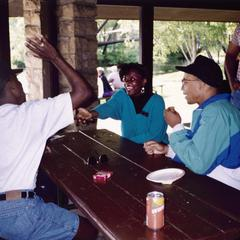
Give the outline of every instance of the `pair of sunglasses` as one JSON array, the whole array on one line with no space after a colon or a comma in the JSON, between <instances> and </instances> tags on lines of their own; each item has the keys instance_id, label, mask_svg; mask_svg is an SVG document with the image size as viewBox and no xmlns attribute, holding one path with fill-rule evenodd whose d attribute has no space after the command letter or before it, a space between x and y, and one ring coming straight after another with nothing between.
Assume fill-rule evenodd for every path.
<instances>
[{"instance_id":1,"label":"pair of sunglasses","mask_svg":"<svg viewBox=\"0 0 240 240\"><path fill-rule=\"evenodd\" d=\"M89 156L86 161L86 163L85 161L86 165L94 165L108 162L108 158L106 154L100 154L102 155L94 156Z\"/></svg>"}]
</instances>

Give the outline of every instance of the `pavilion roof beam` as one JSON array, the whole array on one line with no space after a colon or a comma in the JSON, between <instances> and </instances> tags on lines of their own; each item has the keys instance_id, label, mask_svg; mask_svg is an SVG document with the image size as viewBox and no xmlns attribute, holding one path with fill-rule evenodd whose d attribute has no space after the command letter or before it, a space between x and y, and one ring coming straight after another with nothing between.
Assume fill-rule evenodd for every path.
<instances>
[{"instance_id":1,"label":"pavilion roof beam","mask_svg":"<svg viewBox=\"0 0 240 240\"><path fill-rule=\"evenodd\" d=\"M119 5L138 6L151 5L157 7L167 7L188 8L195 8L210 9L214 9L235 10L240 10L240 6L239 1L233 0L221 0L223 1L213 0L209 1L209 0L161 0L147 0L147 4L145 0L97 0L97 4L114 5Z\"/></svg>"}]
</instances>

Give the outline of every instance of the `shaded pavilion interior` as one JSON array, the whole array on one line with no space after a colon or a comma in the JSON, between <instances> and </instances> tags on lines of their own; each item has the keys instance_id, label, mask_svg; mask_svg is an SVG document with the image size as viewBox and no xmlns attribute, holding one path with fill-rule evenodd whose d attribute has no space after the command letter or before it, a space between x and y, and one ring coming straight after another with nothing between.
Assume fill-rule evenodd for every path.
<instances>
[{"instance_id":1,"label":"shaded pavilion interior","mask_svg":"<svg viewBox=\"0 0 240 240\"><path fill-rule=\"evenodd\" d=\"M96 0L97 14L97 18L102 19L132 19L140 21L140 52L139 61L146 66L150 75L148 79L152 79L153 63L153 20L178 21L203 21L236 22L240 22L240 5L238 1L230 0L226 1L186 0ZM0 37L0 59L3 59L10 64L10 51L9 28L8 18L12 16L23 16L23 7L22 0L0 0ZM42 32L47 35L50 41L57 46L57 31L55 15L51 13L54 12L56 8L56 0L41 0ZM50 65L45 68L45 78L43 81L43 96L48 97L57 95L59 92L59 86L58 75L53 66ZM149 82L148 89L152 89L152 82ZM45 184L44 179L42 184ZM97 86L97 79L95 83Z\"/></svg>"},{"instance_id":2,"label":"shaded pavilion interior","mask_svg":"<svg viewBox=\"0 0 240 240\"><path fill-rule=\"evenodd\" d=\"M153 20L178 21L210 21L233 22L240 22L240 4L235 0L222 1L190 0L104 0L98 0L96 1L91 1L96 3L97 13L97 19L130 19L139 20L140 52L139 61L146 66L150 75L148 79L152 79L153 63ZM1 23L0 30L0 58L5 60L10 63L10 54L9 31L8 17L13 16L23 16L23 0L0 0L0 19ZM56 17L53 13L56 8L57 1L53 0L49 1L41 0L41 10L42 32L48 36L52 43L56 45L57 39ZM49 78L51 83L50 85L48 80L43 82L44 88L44 97L53 96L59 93L59 90L56 71L55 73L50 66L46 71L45 77ZM152 89L152 82L148 82L148 90ZM71 1L75 3L79 1Z\"/></svg>"}]
</instances>

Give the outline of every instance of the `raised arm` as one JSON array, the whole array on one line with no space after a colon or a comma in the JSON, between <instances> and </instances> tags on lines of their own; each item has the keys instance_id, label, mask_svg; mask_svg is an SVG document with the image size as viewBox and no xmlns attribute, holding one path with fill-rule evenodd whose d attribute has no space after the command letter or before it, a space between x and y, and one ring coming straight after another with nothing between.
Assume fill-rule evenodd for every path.
<instances>
[{"instance_id":1,"label":"raised arm","mask_svg":"<svg viewBox=\"0 0 240 240\"><path fill-rule=\"evenodd\" d=\"M72 89L70 94L71 96L73 109L77 108L91 97L93 92L91 87L89 83L79 75L79 73L75 70L73 68L70 64L67 63L54 47L42 36L37 36L33 38L28 38L26 42L26 47L32 51L34 56L38 58L41 58L49 61L56 66L58 70L62 72L66 77Z\"/></svg>"},{"instance_id":2,"label":"raised arm","mask_svg":"<svg viewBox=\"0 0 240 240\"><path fill-rule=\"evenodd\" d=\"M230 42L227 50L225 60L225 64L224 66L227 77L232 91L234 91L240 89L240 83L239 83L235 80L236 78L237 69L238 65L237 57L240 51L240 47Z\"/></svg>"}]
</instances>

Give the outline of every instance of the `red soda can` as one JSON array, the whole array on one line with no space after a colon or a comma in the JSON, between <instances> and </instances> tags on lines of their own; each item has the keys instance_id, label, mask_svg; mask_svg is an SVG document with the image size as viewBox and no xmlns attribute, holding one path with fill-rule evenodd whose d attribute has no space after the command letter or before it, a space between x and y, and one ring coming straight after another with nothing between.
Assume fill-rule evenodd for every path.
<instances>
[{"instance_id":1,"label":"red soda can","mask_svg":"<svg viewBox=\"0 0 240 240\"><path fill-rule=\"evenodd\" d=\"M164 197L163 193L155 191L148 193L146 199L146 223L147 227L153 230L157 230L163 227L164 225Z\"/></svg>"},{"instance_id":2,"label":"red soda can","mask_svg":"<svg viewBox=\"0 0 240 240\"><path fill-rule=\"evenodd\" d=\"M94 182L99 183L106 183L107 180L110 179L113 173L114 172L108 171L97 171L99 172L95 172L97 173L93 175L93 178Z\"/></svg>"},{"instance_id":3,"label":"red soda can","mask_svg":"<svg viewBox=\"0 0 240 240\"><path fill-rule=\"evenodd\" d=\"M107 180L107 176L102 174L94 174L93 177L94 182L98 182L105 183Z\"/></svg>"}]
</instances>

